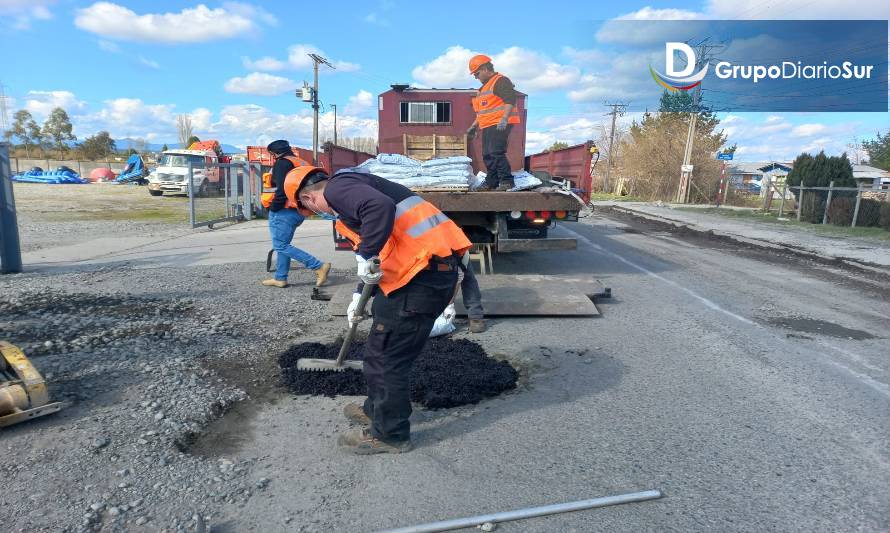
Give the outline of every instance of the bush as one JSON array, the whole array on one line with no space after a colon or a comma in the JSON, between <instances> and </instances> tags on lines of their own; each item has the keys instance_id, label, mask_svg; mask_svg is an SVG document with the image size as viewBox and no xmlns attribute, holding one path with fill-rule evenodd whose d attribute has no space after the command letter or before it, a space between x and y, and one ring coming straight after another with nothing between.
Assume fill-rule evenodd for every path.
<instances>
[{"instance_id":1,"label":"bush","mask_svg":"<svg viewBox=\"0 0 890 533\"><path fill-rule=\"evenodd\" d=\"M855 205L855 200L845 197L832 199L828 211L828 221L834 225L845 226L850 226L852 222Z\"/></svg>"},{"instance_id":2,"label":"bush","mask_svg":"<svg viewBox=\"0 0 890 533\"><path fill-rule=\"evenodd\" d=\"M880 209L879 221L879 225L886 230L890 231L890 202L882 202Z\"/></svg>"},{"instance_id":3,"label":"bush","mask_svg":"<svg viewBox=\"0 0 890 533\"><path fill-rule=\"evenodd\" d=\"M857 221L856 223L857 227L876 227L880 225L880 213L882 202L874 199L863 198L860 203L860 207Z\"/></svg>"}]
</instances>

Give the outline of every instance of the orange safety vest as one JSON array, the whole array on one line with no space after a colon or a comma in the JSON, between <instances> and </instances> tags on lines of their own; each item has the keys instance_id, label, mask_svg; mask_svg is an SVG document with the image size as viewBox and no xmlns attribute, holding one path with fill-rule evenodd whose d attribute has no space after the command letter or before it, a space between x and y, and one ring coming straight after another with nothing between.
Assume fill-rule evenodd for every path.
<instances>
[{"instance_id":1,"label":"orange safety vest","mask_svg":"<svg viewBox=\"0 0 890 533\"><path fill-rule=\"evenodd\" d=\"M500 73L496 73L477 91L477 96L473 97L472 102L473 108L477 115L477 121L480 128L484 129L492 126L496 126L504 116L504 112L507 105L502 98L494 94L493 90L497 81L503 77ZM520 119L517 102L512 108L507 120L508 124L520 124Z\"/></svg>"},{"instance_id":2,"label":"orange safety vest","mask_svg":"<svg viewBox=\"0 0 890 533\"><path fill-rule=\"evenodd\" d=\"M276 190L276 188L272 182L272 174L269 172L263 174L263 191L261 195L261 204L267 209L271 206ZM292 162L295 168L308 165L308 163L298 157L292 155L288 155L283 158ZM286 208L298 208L297 204L288 199L285 205ZM287 173L289 174L295 170L293 169Z\"/></svg>"},{"instance_id":3,"label":"orange safety vest","mask_svg":"<svg viewBox=\"0 0 890 533\"><path fill-rule=\"evenodd\" d=\"M434 256L446 258L454 254L463 255L472 245L461 229L435 206L416 195L411 195L396 204L395 218L392 233L379 254L383 276L378 284L386 296L407 284L419 272L428 266L430 259ZM360 235L338 219L335 226L339 234L348 239L356 251L361 240Z\"/></svg>"}]
</instances>

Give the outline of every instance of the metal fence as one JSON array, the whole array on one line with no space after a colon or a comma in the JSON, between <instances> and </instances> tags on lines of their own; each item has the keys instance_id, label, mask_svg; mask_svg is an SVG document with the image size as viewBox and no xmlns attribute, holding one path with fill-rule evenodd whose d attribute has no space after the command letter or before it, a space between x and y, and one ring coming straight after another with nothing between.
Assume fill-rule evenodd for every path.
<instances>
[{"instance_id":1,"label":"metal fence","mask_svg":"<svg viewBox=\"0 0 890 533\"><path fill-rule=\"evenodd\" d=\"M890 190L876 187L865 187L862 183L857 187L836 187L832 181L828 187L787 186L783 183L778 185L770 184L762 196L763 202L762 208L763 212L776 211L779 217L792 216L798 221L819 224L829 224L854 227L884 227L890 230Z\"/></svg>"},{"instance_id":2,"label":"metal fence","mask_svg":"<svg viewBox=\"0 0 890 533\"><path fill-rule=\"evenodd\" d=\"M259 210L261 184L257 188L255 177L260 170L247 163L229 163L197 164L189 163L186 184L189 201L189 223L194 228L206 226L212 229L215 224L251 220Z\"/></svg>"}]
</instances>

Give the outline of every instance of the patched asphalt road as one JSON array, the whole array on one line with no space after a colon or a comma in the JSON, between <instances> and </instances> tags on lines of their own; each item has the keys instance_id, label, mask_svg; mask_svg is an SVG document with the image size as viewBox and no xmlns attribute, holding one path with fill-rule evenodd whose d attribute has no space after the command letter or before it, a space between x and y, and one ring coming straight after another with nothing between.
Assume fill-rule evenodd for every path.
<instances>
[{"instance_id":1,"label":"patched asphalt road","mask_svg":"<svg viewBox=\"0 0 890 533\"><path fill-rule=\"evenodd\" d=\"M517 391L469 408L415 413L416 451L400 456L355 457L336 451L335 434L350 427L339 412L348 399L282 397L255 405L239 424L230 423L225 431L242 433L239 446L225 451L227 457L257 459L255 472L272 480L263 494L241 507L224 508L214 521L218 531L364 531L656 488L665 492L660 500L502 524L501 531L873 531L890 529L890 374L887 361L890 330L890 280L769 252L748 249L693 236L679 236L627 221L598 216L555 233L578 235L578 251L498 256L497 273L545 273L595 276L613 289L614 298L600 303L601 318L491 319L488 333L470 336L493 354L510 359L523 371L522 387Z\"/></svg>"}]
</instances>

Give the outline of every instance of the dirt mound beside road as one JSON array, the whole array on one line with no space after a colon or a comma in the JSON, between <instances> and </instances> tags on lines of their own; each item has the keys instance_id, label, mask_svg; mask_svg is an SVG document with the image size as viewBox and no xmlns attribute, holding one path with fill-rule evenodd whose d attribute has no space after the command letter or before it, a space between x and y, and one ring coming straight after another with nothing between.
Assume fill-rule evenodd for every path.
<instances>
[{"instance_id":1,"label":"dirt mound beside road","mask_svg":"<svg viewBox=\"0 0 890 533\"><path fill-rule=\"evenodd\" d=\"M474 403L515 388L519 373L507 362L494 360L488 356L480 345L464 339L434 338L429 340L413 367L411 396L413 401L431 409L449 408ZM282 369L282 378L286 386L295 394L323 395L327 396L367 394L363 374L357 371L329 372L297 371L297 360L301 358L320 358L335 359L339 351L339 344L302 343L294 345L279 356L279 365ZM362 360L363 343L354 343L346 359Z\"/></svg>"}]
</instances>

